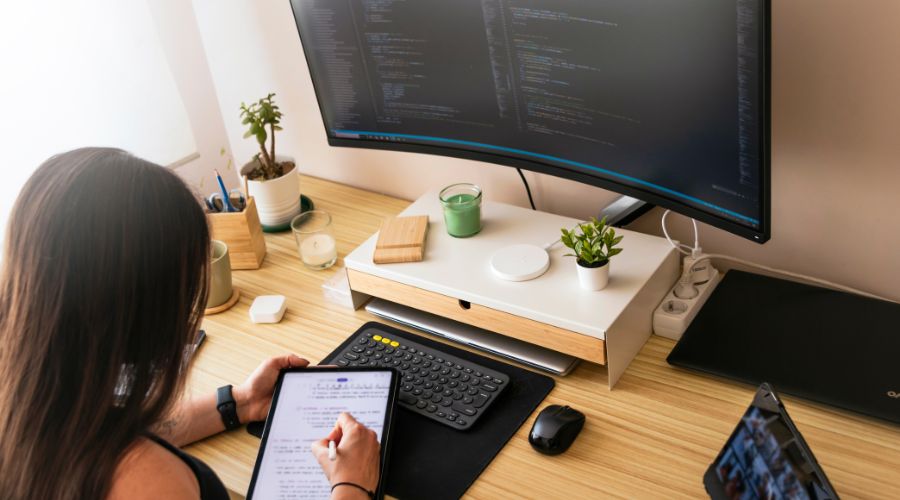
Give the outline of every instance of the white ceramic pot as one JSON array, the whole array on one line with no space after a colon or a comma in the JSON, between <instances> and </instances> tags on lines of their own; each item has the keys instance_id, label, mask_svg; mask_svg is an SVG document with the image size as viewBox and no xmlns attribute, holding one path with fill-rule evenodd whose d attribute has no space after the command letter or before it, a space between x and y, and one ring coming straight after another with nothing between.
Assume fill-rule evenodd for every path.
<instances>
[{"instance_id":1,"label":"white ceramic pot","mask_svg":"<svg viewBox=\"0 0 900 500\"><path fill-rule=\"evenodd\" d=\"M257 207L261 224L265 226L277 226L289 224L292 218L301 212L298 170L295 162L295 167L288 173L276 179L260 181L248 180L248 195L254 197ZM252 169L256 160L243 166L240 173L244 175ZM287 161L295 161L290 157L277 155L276 160L280 162Z\"/></svg>"},{"instance_id":2,"label":"white ceramic pot","mask_svg":"<svg viewBox=\"0 0 900 500\"><path fill-rule=\"evenodd\" d=\"M593 268L581 266L576 260L576 265L580 286L587 290L594 291L601 290L607 286L609 277L610 261L602 266Z\"/></svg>"}]
</instances>

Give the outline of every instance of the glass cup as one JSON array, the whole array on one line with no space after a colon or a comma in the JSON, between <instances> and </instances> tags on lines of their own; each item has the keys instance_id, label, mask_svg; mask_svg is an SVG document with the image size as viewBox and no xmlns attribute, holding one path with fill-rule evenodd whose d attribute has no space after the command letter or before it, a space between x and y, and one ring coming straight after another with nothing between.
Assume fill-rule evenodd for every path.
<instances>
[{"instance_id":1,"label":"glass cup","mask_svg":"<svg viewBox=\"0 0 900 500\"><path fill-rule=\"evenodd\" d=\"M439 196L443 209L444 220L449 235L462 238L476 235L481 229L481 213L482 191L479 186L467 183L459 183L448 186L441 191Z\"/></svg>"},{"instance_id":2,"label":"glass cup","mask_svg":"<svg viewBox=\"0 0 900 500\"><path fill-rule=\"evenodd\" d=\"M301 213L293 218L290 225L296 240L301 261L310 269L321 270L331 267L337 259L336 243L332 231L330 214L321 210L312 210Z\"/></svg>"}]
</instances>

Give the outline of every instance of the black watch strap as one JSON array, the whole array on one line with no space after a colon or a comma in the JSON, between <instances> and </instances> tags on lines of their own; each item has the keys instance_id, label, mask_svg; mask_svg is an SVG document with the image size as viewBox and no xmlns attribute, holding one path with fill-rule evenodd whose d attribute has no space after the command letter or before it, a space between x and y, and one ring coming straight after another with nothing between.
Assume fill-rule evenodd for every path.
<instances>
[{"instance_id":1,"label":"black watch strap","mask_svg":"<svg viewBox=\"0 0 900 500\"><path fill-rule=\"evenodd\" d=\"M217 409L224 424L226 430L233 430L241 425L238 418L236 404L232 392L232 385L227 385L217 389Z\"/></svg>"}]
</instances>

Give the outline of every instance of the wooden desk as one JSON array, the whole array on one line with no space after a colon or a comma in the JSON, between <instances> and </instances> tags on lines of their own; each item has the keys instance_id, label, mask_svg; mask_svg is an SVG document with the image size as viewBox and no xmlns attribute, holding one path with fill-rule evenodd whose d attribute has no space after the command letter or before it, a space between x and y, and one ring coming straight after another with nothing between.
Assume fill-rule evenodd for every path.
<instances>
[{"instance_id":1,"label":"wooden desk","mask_svg":"<svg viewBox=\"0 0 900 500\"><path fill-rule=\"evenodd\" d=\"M583 362L570 376L556 378L557 384L543 404L568 404L587 414L587 425L568 452L556 457L543 456L531 449L526 439L535 415L527 421L466 494L472 498L528 497L549 498L643 497L650 498L703 497L702 476L752 399L755 388L673 368L664 361L675 342L653 335L612 392L607 389L605 368ZM268 254L260 270L234 272L234 284L243 290L239 304L227 312L206 318L204 325L209 337L193 364L188 390L210 392L224 384L241 382L265 357L294 352L316 363L373 316L325 301L320 285L342 267L341 259L330 271L311 271L302 267L291 232L267 236ZM839 493L845 498L900 498L900 427L788 397L785 405ZM304 194L311 196L317 207L331 212L341 258L377 230L383 218L400 212L408 202L305 176L301 181ZM258 448L258 440L243 429L221 434L188 447L188 451L210 464L229 489L242 495L246 492ZM256 295L284 294L289 308L281 324L257 325L250 323L247 310Z\"/></svg>"}]
</instances>

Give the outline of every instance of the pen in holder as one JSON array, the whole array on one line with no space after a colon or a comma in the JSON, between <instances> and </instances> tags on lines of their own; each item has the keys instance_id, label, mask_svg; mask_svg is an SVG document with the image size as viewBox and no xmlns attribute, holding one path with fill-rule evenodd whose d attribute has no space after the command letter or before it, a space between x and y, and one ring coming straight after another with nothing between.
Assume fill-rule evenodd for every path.
<instances>
[{"instance_id":1,"label":"pen in holder","mask_svg":"<svg viewBox=\"0 0 900 500\"><path fill-rule=\"evenodd\" d=\"M223 241L228 245L233 269L257 269L261 266L267 251L266 244L254 198L246 197L246 206L243 211L235 212L207 213L207 217L212 238Z\"/></svg>"}]
</instances>

